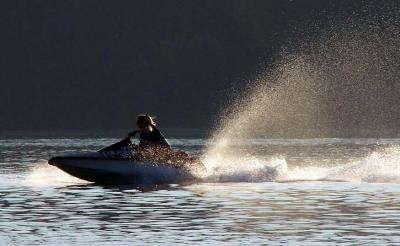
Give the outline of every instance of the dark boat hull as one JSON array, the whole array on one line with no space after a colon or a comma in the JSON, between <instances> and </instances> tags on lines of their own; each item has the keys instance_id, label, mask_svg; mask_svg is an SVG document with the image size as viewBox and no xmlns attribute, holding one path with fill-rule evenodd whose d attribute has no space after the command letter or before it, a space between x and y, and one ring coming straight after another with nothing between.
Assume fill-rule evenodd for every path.
<instances>
[{"instance_id":1,"label":"dark boat hull","mask_svg":"<svg viewBox=\"0 0 400 246\"><path fill-rule=\"evenodd\" d=\"M59 157L54 157L49 160L49 164L55 166L69 174L80 179L100 184L135 184L140 185L177 183L188 182L194 182L199 179L193 174L193 170L169 164L158 164L142 162L137 162L125 159L97 157L71 156L64 156Z\"/></svg>"}]
</instances>

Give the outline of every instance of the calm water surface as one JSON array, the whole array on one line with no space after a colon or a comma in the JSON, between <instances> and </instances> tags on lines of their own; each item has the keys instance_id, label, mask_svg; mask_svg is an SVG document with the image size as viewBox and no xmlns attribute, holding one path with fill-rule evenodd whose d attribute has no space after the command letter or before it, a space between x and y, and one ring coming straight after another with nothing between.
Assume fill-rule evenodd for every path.
<instances>
[{"instance_id":1,"label":"calm water surface","mask_svg":"<svg viewBox=\"0 0 400 246\"><path fill-rule=\"evenodd\" d=\"M259 139L238 143L238 148L245 151L252 158L242 159L245 165L232 172L211 174L212 178L196 184L149 187L103 187L77 180L46 164L50 156L70 151L82 151L95 150L111 143L116 139L0 139L0 240L3 245L45 245L68 244L91 245L186 244L193 243L197 245L282 244L304 245L339 244L346 245L363 244L367 245L400 244L400 139L349 139L271 140ZM199 155L204 152L206 141L199 139L171 139L173 145ZM277 162L285 167L280 174L272 179L265 170L251 168L254 158L265 162L275 168ZM232 163L220 163L223 167ZM245 180L240 173L246 173Z\"/></svg>"}]
</instances>

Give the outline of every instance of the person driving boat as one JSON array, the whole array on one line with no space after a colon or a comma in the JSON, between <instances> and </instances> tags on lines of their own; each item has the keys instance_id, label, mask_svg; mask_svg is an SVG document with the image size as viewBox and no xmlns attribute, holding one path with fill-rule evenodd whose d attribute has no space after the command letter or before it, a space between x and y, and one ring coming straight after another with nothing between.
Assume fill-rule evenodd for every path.
<instances>
[{"instance_id":1,"label":"person driving boat","mask_svg":"<svg viewBox=\"0 0 400 246\"><path fill-rule=\"evenodd\" d=\"M172 163L176 165L182 165L199 162L200 160L195 157L190 157L189 154L182 150L172 150L170 143L156 126L154 118L147 114L141 114L137 116L136 123L137 129L129 133L127 137L120 141L114 144L100 150L104 152L126 150L131 151L130 159L135 160L148 161L156 163L163 163L167 164ZM130 139L138 134L139 143L138 145L132 144Z\"/></svg>"},{"instance_id":2,"label":"person driving boat","mask_svg":"<svg viewBox=\"0 0 400 246\"><path fill-rule=\"evenodd\" d=\"M153 117L149 115L145 114L141 114L137 116L136 125L137 129L132 132L128 133L129 138L139 134L139 149L155 148L158 149L170 150L171 146L167 140L157 127Z\"/></svg>"}]
</instances>

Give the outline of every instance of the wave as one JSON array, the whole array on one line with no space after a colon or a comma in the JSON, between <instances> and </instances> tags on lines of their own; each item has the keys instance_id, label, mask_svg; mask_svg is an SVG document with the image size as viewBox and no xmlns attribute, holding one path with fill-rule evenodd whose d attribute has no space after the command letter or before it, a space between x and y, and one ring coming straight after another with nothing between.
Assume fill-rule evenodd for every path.
<instances>
[{"instance_id":1,"label":"wave","mask_svg":"<svg viewBox=\"0 0 400 246\"><path fill-rule=\"evenodd\" d=\"M74 177L68 174L53 166L46 164L48 163L42 162L44 163L38 163L30 172L25 178L25 184L32 186L40 186L57 185L74 184L78 184L87 183L89 182Z\"/></svg>"},{"instance_id":2,"label":"wave","mask_svg":"<svg viewBox=\"0 0 400 246\"><path fill-rule=\"evenodd\" d=\"M352 161L331 167L321 167L317 165L303 167L299 166L289 168L287 163L284 157L278 157L268 160L264 160L251 157L225 156L219 155L211 157L206 157L204 160L208 170L207 174L202 178L206 182L287 182L310 181L333 181L356 182L379 183L400 183L400 148L389 148L383 150L377 151L361 159Z\"/></svg>"}]
</instances>

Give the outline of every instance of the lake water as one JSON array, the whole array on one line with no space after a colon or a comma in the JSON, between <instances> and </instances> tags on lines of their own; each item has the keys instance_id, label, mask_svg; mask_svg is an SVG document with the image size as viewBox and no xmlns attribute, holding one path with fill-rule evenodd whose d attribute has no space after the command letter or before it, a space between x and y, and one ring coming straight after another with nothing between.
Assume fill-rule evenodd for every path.
<instances>
[{"instance_id":1,"label":"lake water","mask_svg":"<svg viewBox=\"0 0 400 246\"><path fill-rule=\"evenodd\" d=\"M72 177L47 164L48 157L71 151L87 151L96 150L117 140L110 138L85 138L19 139L5 138L0 140L0 241L2 245L58 245L63 244L86 245L161 245L182 244L211 245L255 245L264 244L319 245L323 244L352 245L356 244L375 245L400 245L400 139L257 139L235 142L237 151L231 157L225 152L223 157L204 158L209 171L202 182L188 185L176 184L154 187L104 187L91 184ZM209 144L203 139L169 139L175 148L180 148L201 156Z\"/></svg>"}]
</instances>

